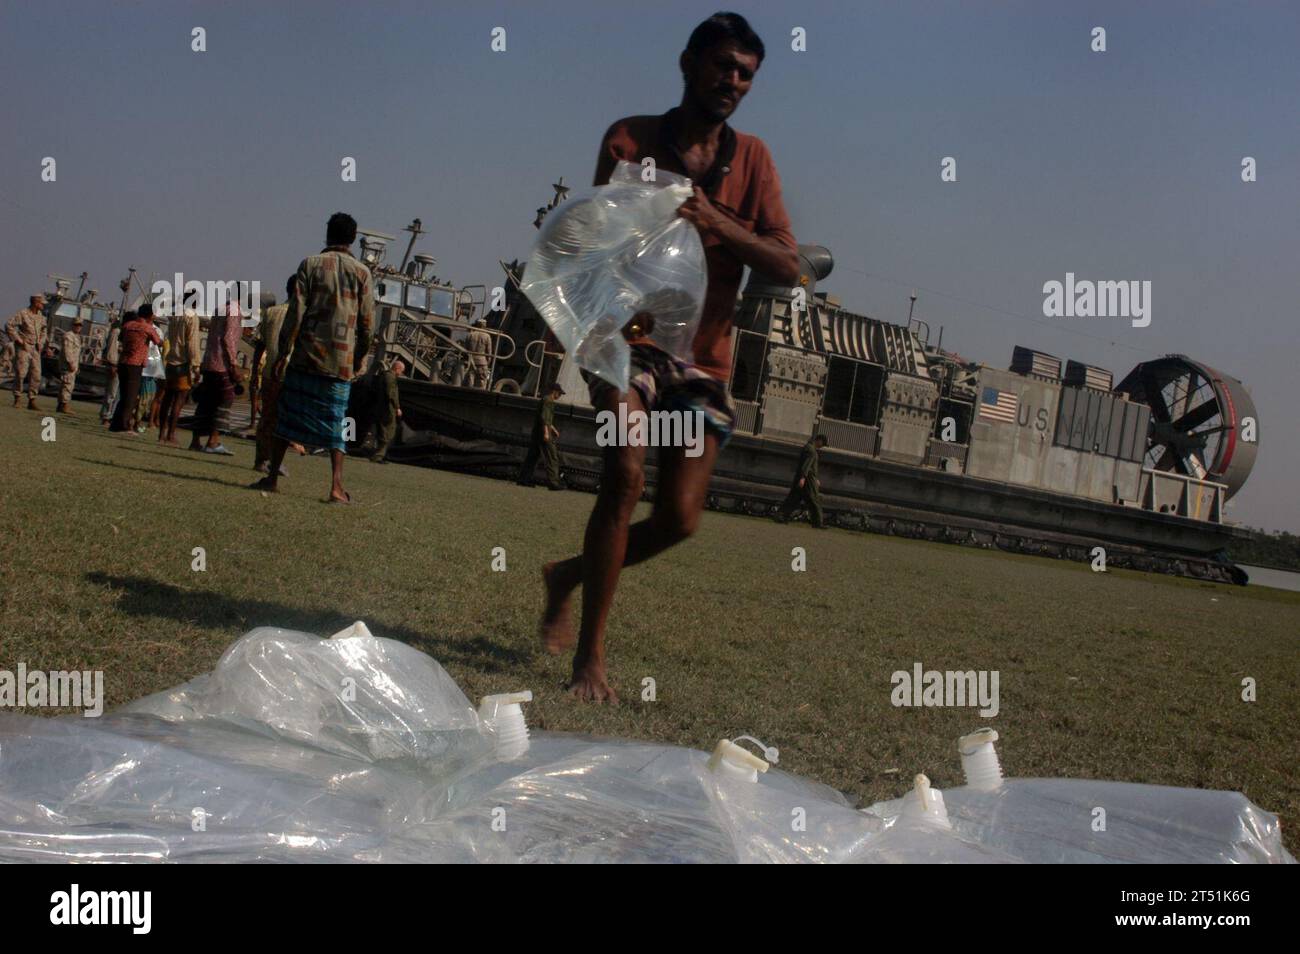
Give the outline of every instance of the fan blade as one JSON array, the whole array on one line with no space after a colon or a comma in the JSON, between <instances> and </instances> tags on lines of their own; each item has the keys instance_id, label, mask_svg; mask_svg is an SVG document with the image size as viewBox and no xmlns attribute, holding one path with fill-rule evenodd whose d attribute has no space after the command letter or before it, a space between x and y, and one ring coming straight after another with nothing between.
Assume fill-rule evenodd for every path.
<instances>
[{"instance_id":1,"label":"fan blade","mask_svg":"<svg viewBox=\"0 0 1300 954\"><path fill-rule=\"evenodd\" d=\"M1185 416L1191 409L1191 403L1197 391L1199 377L1197 373L1193 371L1187 376L1185 384L1186 389L1181 398L1182 411Z\"/></svg>"},{"instance_id":2,"label":"fan blade","mask_svg":"<svg viewBox=\"0 0 1300 954\"><path fill-rule=\"evenodd\" d=\"M1158 423L1168 423L1171 419L1171 414L1163 393L1163 389L1159 388L1153 390L1149 390L1146 397L1154 418Z\"/></svg>"},{"instance_id":3,"label":"fan blade","mask_svg":"<svg viewBox=\"0 0 1300 954\"><path fill-rule=\"evenodd\" d=\"M1209 400L1189 411L1173 423L1174 427L1185 432L1189 432L1213 418L1219 411L1218 401Z\"/></svg>"}]
</instances>

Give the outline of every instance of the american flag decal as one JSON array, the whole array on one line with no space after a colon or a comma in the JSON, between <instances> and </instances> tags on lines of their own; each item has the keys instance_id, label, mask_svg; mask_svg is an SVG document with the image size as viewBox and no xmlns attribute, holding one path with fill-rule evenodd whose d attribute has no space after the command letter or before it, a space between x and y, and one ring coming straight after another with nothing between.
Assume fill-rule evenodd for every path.
<instances>
[{"instance_id":1,"label":"american flag decal","mask_svg":"<svg viewBox=\"0 0 1300 954\"><path fill-rule=\"evenodd\" d=\"M979 406L979 419L1015 424L1017 419L1018 403L1018 397L1014 392L1006 391L990 387L984 387Z\"/></svg>"}]
</instances>

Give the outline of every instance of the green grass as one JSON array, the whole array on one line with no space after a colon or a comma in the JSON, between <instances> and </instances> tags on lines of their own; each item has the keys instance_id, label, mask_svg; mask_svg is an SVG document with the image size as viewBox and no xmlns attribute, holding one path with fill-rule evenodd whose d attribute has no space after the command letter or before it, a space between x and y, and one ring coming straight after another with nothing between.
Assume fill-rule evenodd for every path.
<instances>
[{"instance_id":1,"label":"green grass","mask_svg":"<svg viewBox=\"0 0 1300 954\"><path fill-rule=\"evenodd\" d=\"M1283 817L1288 844L1296 852L1300 797L1296 781L1300 594L1216 585L1122 571L1094 574L1089 566L709 513L695 539L624 576L610 625L610 677L625 701L617 709L578 704L561 691L568 662L540 654L534 643L542 562L575 551L593 498L418 468L349 461L345 477L358 503L350 508L323 505L329 467L323 458L292 459L279 497L250 492L252 445L234 440L235 458L204 457L106 433L93 424L93 406L78 404L79 421L59 420L56 442L40 440L40 414L10 408L0 405L1 494L0 668L103 669L109 706L172 686L209 669L229 643L253 626L275 625L327 635L360 618L377 634L413 644L443 663L470 697L530 687L536 696L527 713L533 727L640 738L710 749L719 738L749 733L781 749L781 767L819 779L867 802L901 794L914 772L925 771L939 788L961 784L955 739L987 723L1000 731L1002 764L1009 775L1084 777L1236 790ZM973 710L893 708L890 675L919 661L928 669L999 669L1001 713L985 721ZM807 548L808 572L790 571L793 546ZM1241 679L1258 681L1258 702L1240 702ZM507 572L490 572L492 549L506 548ZM207 573L190 570L195 546L207 549ZM657 701L640 701L644 677L656 680Z\"/></svg>"}]
</instances>

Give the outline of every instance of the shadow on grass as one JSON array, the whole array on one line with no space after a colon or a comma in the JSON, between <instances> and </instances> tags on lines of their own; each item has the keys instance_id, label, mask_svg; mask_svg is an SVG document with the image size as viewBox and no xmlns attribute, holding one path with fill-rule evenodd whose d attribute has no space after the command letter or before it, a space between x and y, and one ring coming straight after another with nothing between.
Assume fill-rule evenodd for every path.
<instances>
[{"instance_id":1,"label":"shadow on grass","mask_svg":"<svg viewBox=\"0 0 1300 954\"><path fill-rule=\"evenodd\" d=\"M143 453L175 460L180 459L191 460L208 464L228 466L232 464L240 465L224 455L210 455L199 452L190 452L187 447L171 448L155 443L148 446L125 444L123 448L134 452Z\"/></svg>"},{"instance_id":2,"label":"shadow on grass","mask_svg":"<svg viewBox=\"0 0 1300 954\"><path fill-rule=\"evenodd\" d=\"M336 632L352 624L357 617L332 610L304 610L265 600L232 598L218 593L196 590L184 590L173 585L141 577L122 577L97 571L84 574L89 583L126 593L118 600L117 609L131 616L170 619L216 631L234 625L244 631L263 625L326 635ZM507 667L527 662L531 655L484 637L449 639L399 626L389 626L374 617L365 621L377 635L398 640L427 653L444 665L453 662L487 673L504 672Z\"/></svg>"},{"instance_id":3,"label":"shadow on grass","mask_svg":"<svg viewBox=\"0 0 1300 954\"><path fill-rule=\"evenodd\" d=\"M238 480L230 481L221 480L211 477L198 476L178 473L161 468L136 467L104 460L79 457L74 459L96 465L137 472L155 476L160 476L185 480L217 484L224 487L239 489L246 489L247 485Z\"/></svg>"}]
</instances>

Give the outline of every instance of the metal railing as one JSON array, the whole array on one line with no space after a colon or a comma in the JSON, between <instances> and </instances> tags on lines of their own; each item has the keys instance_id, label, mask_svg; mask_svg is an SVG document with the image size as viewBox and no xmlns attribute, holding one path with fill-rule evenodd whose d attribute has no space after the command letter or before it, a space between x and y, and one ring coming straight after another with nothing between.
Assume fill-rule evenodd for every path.
<instances>
[{"instance_id":1,"label":"metal railing","mask_svg":"<svg viewBox=\"0 0 1300 954\"><path fill-rule=\"evenodd\" d=\"M448 318L418 317L403 309L398 309L396 316L385 325L383 340L386 352L399 349L407 354L397 356L409 358L408 376L414 376L417 371L429 379L460 386L469 373L475 353L452 337L453 333L467 334L471 331L479 331L489 336L494 344L488 355L487 389L491 388L498 360L507 360L515 354L516 346L510 335L495 329L471 327L459 320ZM452 366L446 365L450 358Z\"/></svg>"},{"instance_id":2,"label":"metal railing","mask_svg":"<svg viewBox=\"0 0 1300 954\"><path fill-rule=\"evenodd\" d=\"M544 364L547 358L554 358L563 360L565 353L561 351L546 351L546 340L542 338L531 341L524 347L524 357L526 362L536 373L530 371L526 378L532 378L534 382L531 396L536 397L541 391Z\"/></svg>"}]
</instances>

